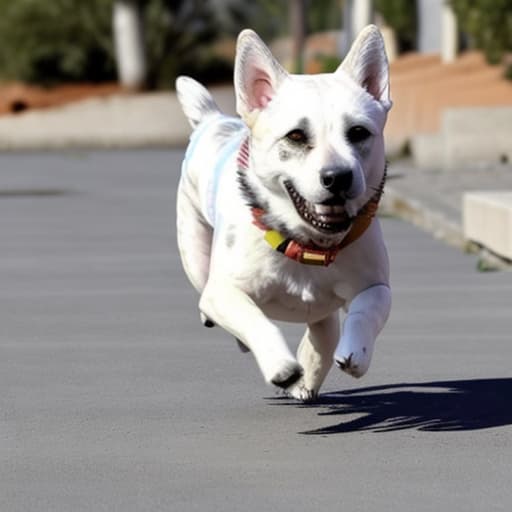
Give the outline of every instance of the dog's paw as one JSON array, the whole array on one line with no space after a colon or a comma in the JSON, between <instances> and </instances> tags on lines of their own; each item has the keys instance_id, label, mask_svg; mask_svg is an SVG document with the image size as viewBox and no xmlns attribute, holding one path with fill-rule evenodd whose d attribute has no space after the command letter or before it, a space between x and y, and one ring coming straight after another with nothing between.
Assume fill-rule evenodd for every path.
<instances>
[{"instance_id":1,"label":"dog's paw","mask_svg":"<svg viewBox=\"0 0 512 512\"><path fill-rule=\"evenodd\" d=\"M302 379L296 383L286 389L286 393L291 397L300 401L305 402L313 402L318 396L318 392L315 390L306 388L304 384Z\"/></svg>"},{"instance_id":2,"label":"dog's paw","mask_svg":"<svg viewBox=\"0 0 512 512\"><path fill-rule=\"evenodd\" d=\"M200 319L203 326L209 328L213 328L215 325L215 323L204 314L205 313L200 312Z\"/></svg>"},{"instance_id":3,"label":"dog's paw","mask_svg":"<svg viewBox=\"0 0 512 512\"><path fill-rule=\"evenodd\" d=\"M289 388L301 378L303 374L303 370L301 366L296 362L292 361L286 361L281 367L274 375L270 380L271 383L276 386L285 389Z\"/></svg>"},{"instance_id":4,"label":"dog's paw","mask_svg":"<svg viewBox=\"0 0 512 512\"><path fill-rule=\"evenodd\" d=\"M368 369L368 365L360 365L353 353L351 353L347 356L335 357L334 363L335 361L336 366L353 377L358 378L362 377L366 373Z\"/></svg>"}]
</instances>

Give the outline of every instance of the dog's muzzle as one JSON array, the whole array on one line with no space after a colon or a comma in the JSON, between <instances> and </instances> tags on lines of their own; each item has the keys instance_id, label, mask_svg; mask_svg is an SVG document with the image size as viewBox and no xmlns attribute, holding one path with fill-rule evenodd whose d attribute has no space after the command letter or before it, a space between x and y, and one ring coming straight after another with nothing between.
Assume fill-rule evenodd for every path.
<instances>
[{"instance_id":1,"label":"dog's muzzle","mask_svg":"<svg viewBox=\"0 0 512 512\"><path fill-rule=\"evenodd\" d=\"M327 201L320 203L313 203L307 200L296 190L291 181L285 181L284 184L287 191L297 212L302 219L319 231L328 234L333 234L345 231L349 228L353 220L348 214L345 208L345 199L340 196L335 196Z\"/></svg>"}]
</instances>

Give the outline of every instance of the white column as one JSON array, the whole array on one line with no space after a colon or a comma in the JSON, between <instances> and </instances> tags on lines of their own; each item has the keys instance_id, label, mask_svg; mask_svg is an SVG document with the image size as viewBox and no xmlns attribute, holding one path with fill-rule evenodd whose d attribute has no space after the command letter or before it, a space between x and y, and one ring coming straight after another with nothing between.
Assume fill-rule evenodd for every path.
<instances>
[{"instance_id":1,"label":"white column","mask_svg":"<svg viewBox=\"0 0 512 512\"><path fill-rule=\"evenodd\" d=\"M373 22L373 9L372 0L354 0L352 3L352 39L354 39L365 26Z\"/></svg>"},{"instance_id":2,"label":"white column","mask_svg":"<svg viewBox=\"0 0 512 512\"><path fill-rule=\"evenodd\" d=\"M452 62L457 58L458 44L458 33L456 16L452 8L448 4L444 4L442 8L441 19L441 53L442 61L446 63Z\"/></svg>"},{"instance_id":3,"label":"white column","mask_svg":"<svg viewBox=\"0 0 512 512\"><path fill-rule=\"evenodd\" d=\"M147 69L141 18L139 8L135 0L116 0L113 7L113 28L115 48L119 80L124 87L137 89L143 87L145 82Z\"/></svg>"},{"instance_id":4,"label":"white column","mask_svg":"<svg viewBox=\"0 0 512 512\"><path fill-rule=\"evenodd\" d=\"M420 53L440 53L441 47L441 29L442 7L444 0L417 0L418 30L418 49Z\"/></svg>"},{"instance_id":5,"label":"white column","mask_svg":"<svg viewBox=\"0 0 512 512\"><path fill-rule=\"evenodd\" d=\"M367 25L373 22L373 0L343 0L341 4L342 8L343 22L343 36L341 42L341 51L342 55L347 55L352 43L363 28Z\"/></svg>"}]
</instances>

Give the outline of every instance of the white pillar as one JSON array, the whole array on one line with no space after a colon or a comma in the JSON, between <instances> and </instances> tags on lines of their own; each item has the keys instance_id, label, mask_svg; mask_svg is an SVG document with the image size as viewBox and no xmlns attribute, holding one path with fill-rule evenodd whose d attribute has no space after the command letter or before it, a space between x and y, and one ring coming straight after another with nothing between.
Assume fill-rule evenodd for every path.
<instances>
[{"instance_id":1,"label":"white pillar","mask_svg":"<svg viewBox=\"0 0 512 512\"><path fill-rule=\"evenodd\" d=\"M456 16L452 8L448 4L444 4L442 8L441 21L441 53L442 61L445 63L453 62L457 57L458 45L458 33Z\"/></svg>"},{"instance_id":2,"label":"white pillar","mask_svg":"<svg viewBox=\"0 0 512 512\"><path fill-rule=\"evenodd\" d=\"M418 49L420 53L440 53L441 47L441 30L442 8L444 0L417 0L418 32Z\"/></svg>"},{"instance_id":3,"label":"white pillar","mask_svg":"<svg viewBox=\"0 0 512 512\"><path fill-rule=\"evenodd\" d=\"M373 0L343 0L342 4L343 24L343 35L341 45L342 55L347 55L352 43L363 28L367 25L373 22Z\"/></svg>"},{"instance_id":4,"label":"white pillar","mask_svg":"<svg viewBox=\"0 0 512 512\"><path fill-rule=\"evenodd\" d=\"M113 7L113 30L118 74L120 82L124 87L137 89L143 87L145 83L147 70L145 53L141 18L139 8L135 0L116 0Z\"/></svg>"},{"instance_id":5,"label":"white pillar","mask_svg":"<svg viewBox=\"0 0 512 512\"><path fill-rule=\"evenodd\" d=\"M353 0L352 5L352 38L354 39L359 33L362 29L373 21L373 9L372 0Z\"/></svg>"},{"instance_id":6,"label":"white pillar","mask_svg":"<svg viewBox=\"0 0 512 512\"><path fill-rule=\"evenodd\" d=\"M344 57L349 51L352 40L352 33L351 35L352 28L351 24L352 16L352 0L341 0L343 26L341 42L340 44L341 56Z\"/></svg>"}]
</instances>

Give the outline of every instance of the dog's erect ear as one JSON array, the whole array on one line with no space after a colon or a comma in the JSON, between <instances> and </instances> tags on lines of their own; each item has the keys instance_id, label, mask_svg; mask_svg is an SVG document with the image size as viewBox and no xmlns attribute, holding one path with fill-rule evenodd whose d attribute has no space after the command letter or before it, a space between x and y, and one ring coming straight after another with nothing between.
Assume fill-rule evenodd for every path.
<instances>
[{"instance_id":1,"label":"dog's erect ear","mask_svg":"<svg viewBox=\"0 0 512 512\"><path fill-rule=\"evenodd\" d=\"M274 96L279 86L286 77L287 73L273 56L268 48L254 31L246 29L238 35L234 75L234 84L236 93L237 111L242 118L247 119L252 111L264 109Z\"/></svg>"},{"instance_id":2,"label":"dog's erect ear","mask_svg":"<svg viewBox=\"0 0 512 512\"><path fill-rule=\"evenodd\" d=\"M346 73L384 106L386 110L390 109L392 105L389 92L389 75L388 62L385 50L383 38L378 28L374 25L369 25L362 30L354 42L349 52L335 73L342 71Z\"/></svg>"}]
</instances>

